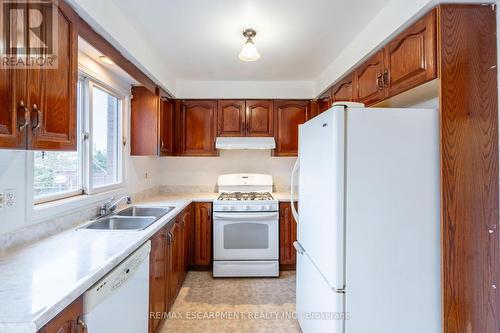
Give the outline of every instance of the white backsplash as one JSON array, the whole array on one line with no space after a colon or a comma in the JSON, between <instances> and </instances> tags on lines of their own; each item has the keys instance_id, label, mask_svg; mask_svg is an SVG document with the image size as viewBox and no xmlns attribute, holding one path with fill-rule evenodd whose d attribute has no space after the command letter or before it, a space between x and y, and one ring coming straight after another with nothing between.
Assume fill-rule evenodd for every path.
<instances>
[{"instance_id":1,"label":"white backsplash","mask_svg":"<svg viewBox=\"0 0 500 333\"><path fill-rule=\"evenodd\" d=\"M271 150L221 150L219 157L167 157L161 158L161 171L159 178L162 191L167 191L171 192L180 189L184 192L216 192L217 177L222 174L237 173L260 173L272 175L275 187L280 188L289 188L291 171L296 158L294 157L271 157Z\"/></svg>"}]
</instances>

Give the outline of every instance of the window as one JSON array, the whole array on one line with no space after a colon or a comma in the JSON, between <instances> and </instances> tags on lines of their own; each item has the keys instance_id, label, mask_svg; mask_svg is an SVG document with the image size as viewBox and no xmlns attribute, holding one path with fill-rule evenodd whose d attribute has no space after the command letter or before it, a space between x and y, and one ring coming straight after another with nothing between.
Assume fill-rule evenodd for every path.
<instances>
[{"instance_id":1,"label":"window","mask_svg":"<svg viewBox=\"0 0 500 333\"><path fill-rule=\"evenodd\" d=\"M121 186L123 165L121 140L122 134L122 120L121 111L123 98L112 90L89 77L81 76L78 82L78 132L83 134L79 140L77 152L58 152L40 151L34 153L34 176L35 202L40 203L85 193L89 194L112 189Z\"/></svg>"}]
</instances>

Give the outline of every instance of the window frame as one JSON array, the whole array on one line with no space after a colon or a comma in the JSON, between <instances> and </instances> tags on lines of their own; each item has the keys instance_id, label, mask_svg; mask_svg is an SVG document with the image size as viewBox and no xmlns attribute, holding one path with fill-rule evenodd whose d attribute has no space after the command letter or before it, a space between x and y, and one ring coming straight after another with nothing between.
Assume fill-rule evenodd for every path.
<instances>
[{"instance_id":1,"label":"window frame","mask_svg":"<svg viewBox=\"0 0 500 333\"><path fill-rule=\"evenodd\" d=\"M125 97L115 89L89 75L82 74L81 76L85 85L84 114L84 133L88 134L88 138L84 135L84 167L83 178L84 180L83 185L85 194L94 194L122 188L125 183L125 164L123 139L124 123L123 119L124 101ZM118 103L117 118L117 157L118 161L117 176L118 181L109 185L95 186L92 184L93 174L93 155L92 157L93 138L92 134L93 130L92 126L93 122L93 88L95 87L117 98Z\"/></svg>"},{"instance_id":2,"label":"window frame","mask_svg":"<svg viewBox=\"0 0 500 333\"><path fill-rule=\"evenodd\" d=\"M77 149L79 161L79 189L75 190L44 195L36 197L33 190L33 202L35 205L48 203L75 197L87 195L94 195L122 189L125 187L126 179L126 164L124 144L125 132L125 119L124 115L127 95L118 89L113 88L101 80L79 68L78 85L81 90L77 100ZM92 148L92 92L93 86L117 98L118 105L117 116L117 172L117 176L118 182L102 186L93 186L92 181L92 161L93 163ZM34 173L34 158L33 160L32 172Z\"/></svg>"}]
</instances>

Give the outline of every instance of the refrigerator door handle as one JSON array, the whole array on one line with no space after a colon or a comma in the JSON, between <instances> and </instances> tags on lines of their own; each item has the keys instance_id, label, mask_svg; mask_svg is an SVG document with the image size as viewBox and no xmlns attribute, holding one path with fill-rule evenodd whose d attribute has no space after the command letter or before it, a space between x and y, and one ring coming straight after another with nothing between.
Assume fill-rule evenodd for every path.
<instances>
[{"instance_id":1,"label":"refrigerator door handle","mask_svg":"<svg viewBox=\"0 0 500 333\"><path fill-rule=\"evenodd\" d=\"M293 244L294 247L297 253L302 255L305 252L303 248L298 241L294 241Z\"/></svg>"},{"instance_id":2,"label":"refrigerator door handle","mask_svg":"<svg viewBox=\"0 0 500 333\"><path fill-rule=\"evenodd\" d=\"M292 215L297 223L299 222L299 216L295 206L294 188L295 186L294 182L295 176L300 166L299 162L301 158L297 157L294 166L292 170L290 184L291 187L290 192L290 199Z\"/></svg>"}]
</instances>

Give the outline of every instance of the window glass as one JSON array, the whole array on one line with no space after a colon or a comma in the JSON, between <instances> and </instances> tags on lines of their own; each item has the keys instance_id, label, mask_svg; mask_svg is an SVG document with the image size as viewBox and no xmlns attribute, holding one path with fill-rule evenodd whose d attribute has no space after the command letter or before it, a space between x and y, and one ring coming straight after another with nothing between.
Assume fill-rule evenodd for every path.
<instances>
[{"instance_id":1,"label":"window glass","mask_svg":"<svg viewBox=\"0 0 500 333\"><path fill-rule=\"evenodd\" d=\"M37 151L34 156L34 182L35 198L38 198L51 195L57 195L77 191L81 188L80 173L80 162L78 152L47 152Z\"/></svg>"},{"instance_id":2,"label":"window glass","mask_svg":"<svg viewBox=\"0 0 500 333\"><path fill-rule=\"evenodd\" d=\"M93 85L92 90L92 155L92 187L101 187L119 182L119 154L118 133L118 125L119 119L118 115L119 107L119 102L118 98Z\"/></svg>"}]
</instances>

